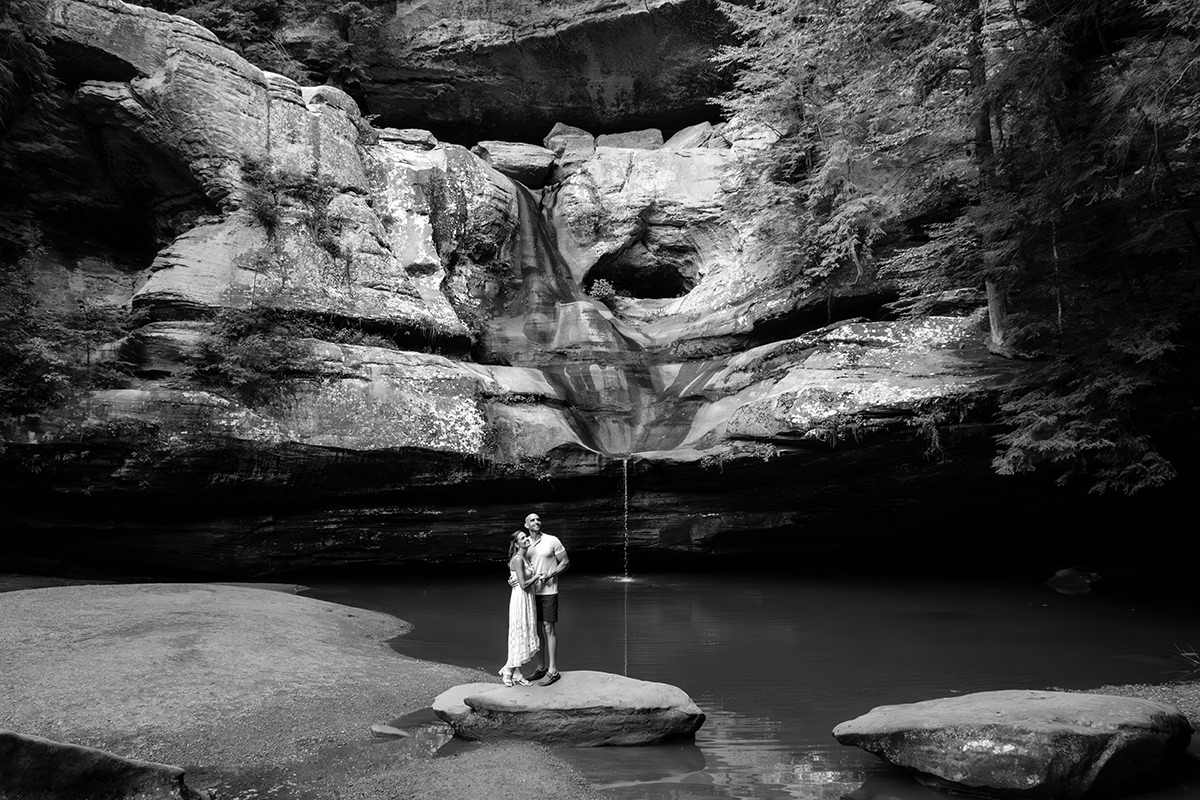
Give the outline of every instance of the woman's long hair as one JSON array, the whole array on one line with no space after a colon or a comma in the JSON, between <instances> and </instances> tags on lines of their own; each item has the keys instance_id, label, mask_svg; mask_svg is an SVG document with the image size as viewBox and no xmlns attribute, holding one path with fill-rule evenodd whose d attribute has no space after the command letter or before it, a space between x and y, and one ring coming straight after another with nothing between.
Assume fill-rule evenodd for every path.
<instances>
[{"instance_id":1,"label":"woman's long hair","mask_svg":"<svg viewBox=\"0 0 1200 800\"><path fill-rule=\"evenodd\" d=\"M512 557L517 553L520 548L518 544L518 539L523 535L527 535L525 530L517 530L511 534L507 561L511 561Z\"/></svg>"}]
</instances>

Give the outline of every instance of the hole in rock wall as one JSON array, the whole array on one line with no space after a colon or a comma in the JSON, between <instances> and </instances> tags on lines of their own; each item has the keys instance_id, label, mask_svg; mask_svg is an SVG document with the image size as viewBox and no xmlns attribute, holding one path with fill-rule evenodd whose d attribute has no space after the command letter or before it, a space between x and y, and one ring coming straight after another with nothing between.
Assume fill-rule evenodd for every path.
<instances>
[{"instance_id":1,"label":"hole in rock wall","mask_svg":"<svg viewBox=\"0 0 1200 800\"><path fill-rule=\"evenodd\" d=\"M621 261L599 264L590 271L583 287L590 294L594 292L598 281L606 281L616 295L639 299L666 299L684 296L695 286L695 275L682 275L675 265L657 261L649 260L644 263Z\"/></svg>"},{"instance_id":2,"label":"hole in rock wall","mask_svg":"<svg viewBox=\"0 0 1200 800\"><path fill-rule=\"evenodd\" d=\"M598 281L606 281L616 295L639 299L667 299L686 295L697 283L700 270L700 256L691 240L679 237L675 229L668 229L665 235L660 228L648 227L641 235L618 252L599 259L584 279L584 290L594 294L593 289Z\"/></svg>"}]
</instances>

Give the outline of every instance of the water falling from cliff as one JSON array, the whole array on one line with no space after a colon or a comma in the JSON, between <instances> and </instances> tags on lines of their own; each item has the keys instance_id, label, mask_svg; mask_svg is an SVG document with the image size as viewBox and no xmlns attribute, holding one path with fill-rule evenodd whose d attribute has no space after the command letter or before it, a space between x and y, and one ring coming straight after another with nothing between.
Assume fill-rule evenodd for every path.
<instances>
[{"instance_id":1,"label":"water falling from cliff","mask_svg":"<svg viewBox=\"0 0 1200 800\"><path fill-rule=\"evenodd\" d=\"M623 571L621 579L624 583L632 580L629 571L629 487L628 458L622 458L622 476L623 522L622 526L623 534Z\"/></svg>"},{"instance_id":2,"label":"water falling from cliff","mask_svg":"<svg viewBox=\"0 0 1200 800\"><path fill-rule=\"evenodd\" d=\"M536 367L564 398L571 425L584 445L602 454L628 453L634 450L646 409L656 397L642 348L633 332L624 329L604 305L586 296L557 247L554 231L542 214L533 195L518 183L513 183L518 209L518 222L511 246L512 271L497 300L499 307L490 324L485 351L489 359L516 366Z\"/></svg>"}]
</instances>

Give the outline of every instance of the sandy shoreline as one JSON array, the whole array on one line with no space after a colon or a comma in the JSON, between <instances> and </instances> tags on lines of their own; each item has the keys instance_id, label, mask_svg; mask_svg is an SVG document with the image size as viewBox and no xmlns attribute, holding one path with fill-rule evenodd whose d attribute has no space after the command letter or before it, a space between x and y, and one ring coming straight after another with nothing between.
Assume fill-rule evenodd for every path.
<instances>
[{"instance_id":1,"label":"sandy shoreline","mask_svg":"<svg viewBox=\"0 0 1200 800\"><path fill-rule=\"evenodd\" d=\"M49 579L0 575L0 651L6 655L0 728L96 747L129 757L185 767L192 788L215 791L216 799L285 800L419 798L599 798L599 793L548 748L534 744L456 745L451 757L429 757L438 746L418 737L386 741L371 736L370 725L419 719L439 693L461 683L498 680L475 670L424 661L395 653L385 642L412 627L396 617L295 595L296 585L194 584L82 584L49 586ZM1169 684L1095 687L1092 692L1148 698L1176 707L1200 731L1200 680Z\"/></svg>"}]
</instances>

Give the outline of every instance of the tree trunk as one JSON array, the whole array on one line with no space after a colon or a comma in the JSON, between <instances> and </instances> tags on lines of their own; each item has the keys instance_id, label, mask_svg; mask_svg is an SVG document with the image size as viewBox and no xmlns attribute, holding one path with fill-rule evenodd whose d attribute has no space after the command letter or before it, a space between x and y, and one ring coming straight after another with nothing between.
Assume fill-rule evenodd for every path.
<instances>
[{"instance_id":1,"label":"tree trunk","mask_svg":"<svg viewBox=\"0 0 1200 800\"><path fill-rule=\"evenodd\" d=\"M985 286L988 308L990 335L988 345L990 351L999 354L1005 354L1007 350L1007 344L1005 334L1005 319L1007 315L1006 299L1002 289L997 281L990 279L985 279Z\"/></svg>"},{"instance_id":2,"label":"tree trunk","mask_svg":"<svg viewBox=\"0 0 1200 800\"><path fill-rule=\"evenodd\" d=\"M979 178L981 194L987 194L994 182L994 147L991 126L991 105L986 99L987 68L983 37L985 0L972 0L969 5L970 26L966 52L970 91L975 103L973 118L974 160ZM1007 351L1005 337L1005 321L1007 310L1004 290L995 274L993 259L990 255L991 243L985 235L981 248L990 327L989 350L1002 355Z\"/></svg>"},{"instance_id":3,"label":"tree trunk","mask_svg":"<svg viewBox=\"0 0 1200 800\"><path fill-rule=\"evenodd\" d=\"M985 98L987 71L983 38L984 16L982 2L972 2L970 13L970 33L966 48L967 68L970 81L970 91L976 104L973 114L973 133L975 152L975 160L983 188L987 189L992 183L994 151L991 127L991 105Z\"/></svg>"}]
</instances>

